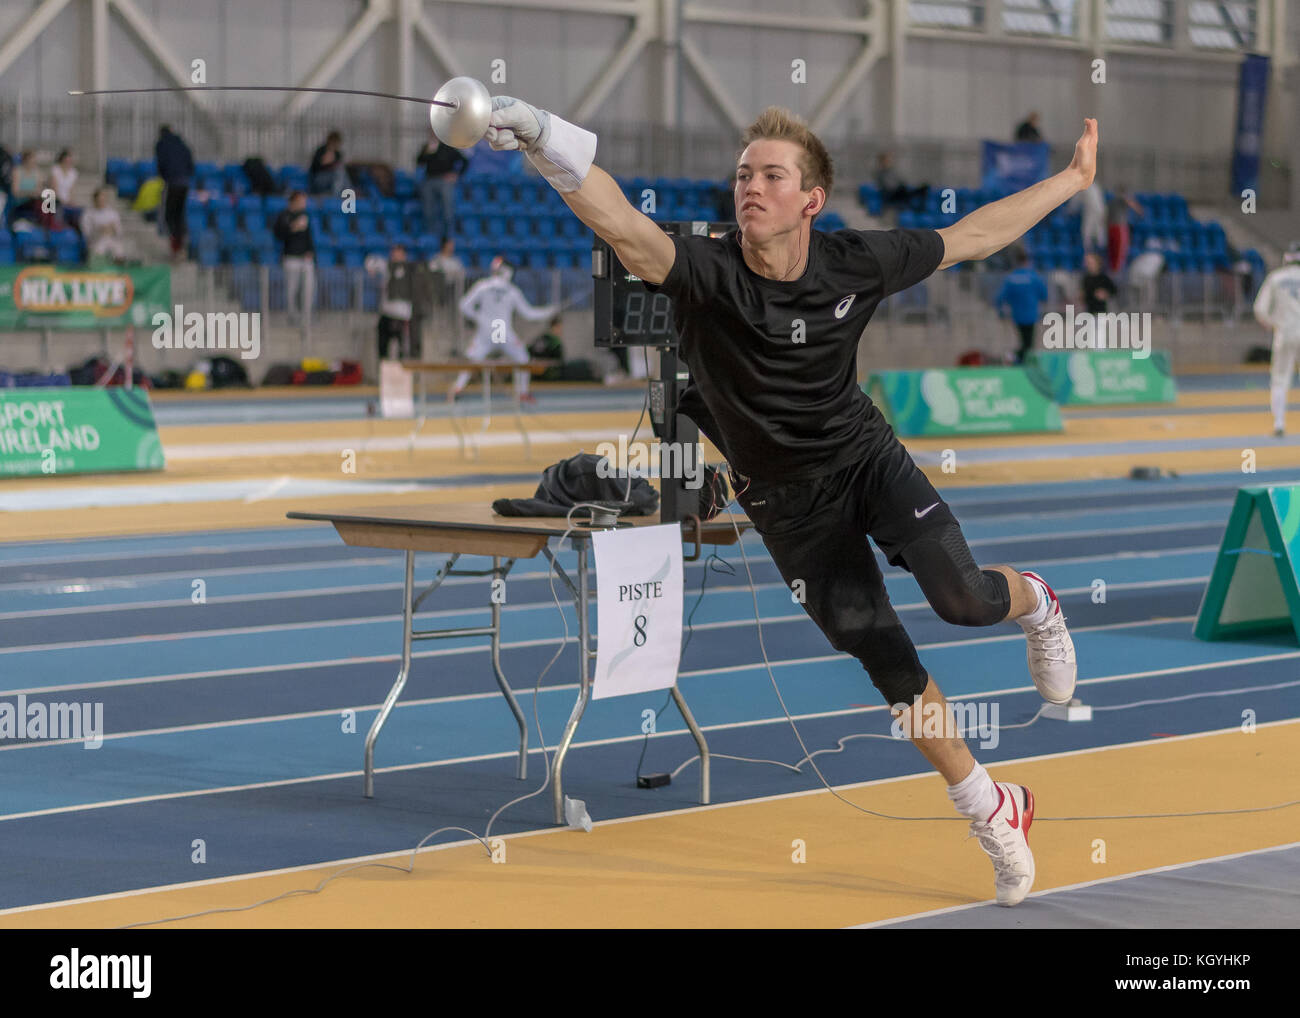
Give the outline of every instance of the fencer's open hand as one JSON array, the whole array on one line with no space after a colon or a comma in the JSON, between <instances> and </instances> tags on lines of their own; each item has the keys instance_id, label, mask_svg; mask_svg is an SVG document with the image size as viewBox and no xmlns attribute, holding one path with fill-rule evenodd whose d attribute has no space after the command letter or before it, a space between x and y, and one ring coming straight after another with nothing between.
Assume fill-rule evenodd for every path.
<instances>
[{"instance_id":1,"label":"fencer's open hand","mask_svg":"<svg viewBox=\"0 0 1300 1018\"><path fill-rule=\"evenodd\" d=\"M485 136L493 150L519 150L527 153L544 149L550 132L550 117L547 111L538 109L529 104L510 96L493 96L490 123Z\"/></svg>"},{"instance_id":2,"label":"fencer's open hand","mask_svg":"<svg viewBox=\"0 0 1300 1018\"><path fill-rule=\"evenodd\" d=\"M1084 131L1076 145L1074 157L1068 169L1076 172L1080 177L1079 190L1084 190L1092 184L1096 171L1096 157L1099 138L1098 121L1093 118L1086 118Z\"/></svg>"}]
</instances>

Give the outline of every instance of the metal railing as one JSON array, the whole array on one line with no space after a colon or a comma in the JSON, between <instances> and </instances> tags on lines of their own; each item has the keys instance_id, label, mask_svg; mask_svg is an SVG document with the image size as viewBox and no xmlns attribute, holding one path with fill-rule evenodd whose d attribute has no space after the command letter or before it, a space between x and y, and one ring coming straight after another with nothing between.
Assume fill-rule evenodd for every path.
<instances>
[{"instance_id":1,"label":"metal railing","mask_svg":"<svg viewBox=\"0 0 1300 1018\"><path fill-rule=\"evenodd\" d=\"M197 161L237 162L256 154L275 167L288 163L305 166L330 128L342 131L345 156L351 162L387 162L395 167L414 168L414 157L428 136L428 121L418 109L380 117L359 107L319 103L289 119L277 110L213 98L210 114L176 96L164 94L115 99L7 99L0 102L0 117L6 125L6 142L17 150L74 148L87 175L97 174L108 156L138 160L151 158L159 124L168 123L188 142ZM739 145L729 132L697 128L669 129L655 122L593 121L585 125L599 134L599 165L617 176L671 176L723 180L731 174ZM841 194L872 177L880 150L893 150L899 174L912 183L928 182L934 187L972 187L980 185L981 143L975 139L904 138L888 142L849 131L824 137L837 167ZM1231 150L1211 154L1106 145L1098 175L1105 187L1125 185L1132 191L1178 192L1194 203L1217 203L1229 197ZM1290 154L1264 152L1258 197L1261 207L1279 207L1289 194ZM1073 141L1051 146L1051 164L1055 169L1069 164Z\"/></svg>"}]
</instances>

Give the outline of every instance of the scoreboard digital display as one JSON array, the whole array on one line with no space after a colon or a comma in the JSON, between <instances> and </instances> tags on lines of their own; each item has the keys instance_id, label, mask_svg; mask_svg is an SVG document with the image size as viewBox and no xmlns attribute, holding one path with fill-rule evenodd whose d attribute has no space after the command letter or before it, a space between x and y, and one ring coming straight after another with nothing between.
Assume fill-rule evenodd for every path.
<instances>
[{"instance_id":1,"label":"scoreboard digital display","mask_svg":"<svg viewBox=\"0 0 1300 1018\"><path fill-rule=\"evenodd\" d=\"M678 341L674 326L673 303L669 295L649 291L642 280L624 266L611 246L597 236L592 248L592 271L594 286L595 345L602 348L646 346L675 347ZM717 237L734 228L735 223L693 222L657 223L669 235L703 235Z\"/></svg>"}]
</instances>

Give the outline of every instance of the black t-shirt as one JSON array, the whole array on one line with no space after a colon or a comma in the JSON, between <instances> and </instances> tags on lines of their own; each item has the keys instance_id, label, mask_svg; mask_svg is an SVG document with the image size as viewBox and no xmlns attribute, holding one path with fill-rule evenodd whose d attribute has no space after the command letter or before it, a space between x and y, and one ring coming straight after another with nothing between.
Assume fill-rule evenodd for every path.
<instances>
[{"instance_id":1,"label":"black t-shirt","mask_svg":"<svg viewBox=\"0 0 1300 1018\"><path fill-rule=\"evenodd\" d=\"M1109 297L1115 294L1115 286L1111 279L1104 273L1099 273L1095 275L1084 275L1082 283L1087 313L1105 313ZM1105 290L1107 295L1103 297L1098 294L1098 290Z\"/></svg>"},{"instance_id":2,"label":"black t-shirt","mask_svg":"<svg viewBox=\"0 0 1300 1018\"><path fill-rule=\"evenodd\" d=\"M812 231L806 269L800 278L783 283L760 276L745 263L736 228L721 237L672 236L677 256L664 282L646 288L672 296L680 353L693 378L679 406L724 453L734 470L760 481L775 482L818 477L840 468L871 449L889 428L857 382L857 348L862 332L880 301L921 281L936 270L944 257L944 240L934 230Z\"/></svg>"}]
</instances>

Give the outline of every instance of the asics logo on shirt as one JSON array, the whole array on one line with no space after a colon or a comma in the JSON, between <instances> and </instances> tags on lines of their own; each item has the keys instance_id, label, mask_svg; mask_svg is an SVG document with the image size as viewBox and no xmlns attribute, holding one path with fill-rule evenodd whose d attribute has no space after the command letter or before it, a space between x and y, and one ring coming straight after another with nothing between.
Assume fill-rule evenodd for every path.
<instances>
[{"instance_id":1,"label":"asics logo on shirt","mask_svg":"<svg viewBox=\"0 0 1300 1018\"><path fill-rule=\"evenodd\" d=\"M848 311L855 299L856 295L849 295L841 300L836 306L834 314L837 319L842 319Z\"/></svg>"}]
</instances>

